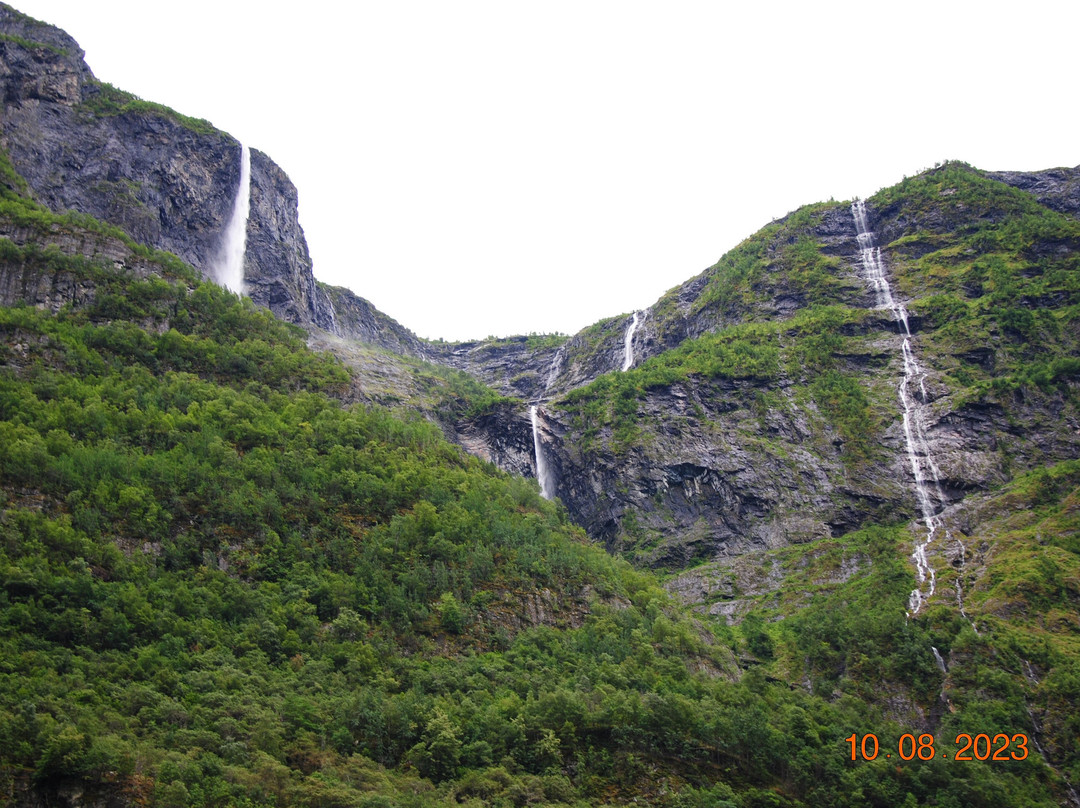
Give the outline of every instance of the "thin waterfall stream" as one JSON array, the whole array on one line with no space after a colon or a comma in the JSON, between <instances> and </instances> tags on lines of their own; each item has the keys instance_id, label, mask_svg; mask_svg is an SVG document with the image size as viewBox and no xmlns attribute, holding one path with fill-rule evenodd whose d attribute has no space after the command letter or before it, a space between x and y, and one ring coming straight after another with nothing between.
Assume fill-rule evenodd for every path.
<instances>
[{"instance_id":1,"label":"thin waterfall stream","mask_svg":"<svg viewBox=\"0 0 1080 808\"><path fill-rule=\"evenodd\" d=\"M909 614L917 614L925 600L935 593L935 573L928 560L926 550L941 526L936 514L948 504L940 483L940 471L931 454L926 436L922 405L928 398L925 386L926 373L920 366L912 346L911 332L906 308L894 296L885 273L880 248L876 246L874 236L869 227L864 201L858 199L850 206L855 221L859 251L865 278L875 293L876 308L889 310L898 324L902 340L903 379L898 388L906 450L914 478L916 498L926 531L924 540L916 544L912 557L916 565L920 585L909 595ZM924 595L923 585L929 583Z\"/></svg>"},{"instance_id":2,"label":"thin waterfall stream","mask_svg":"<svg viewBox=\"0 0 1080 808\"><path fill-rule=\"evenodd\" d=\"M552 361L541 397L537 399L535 403L530 406L530 418L532 430L536 476L540 486L542 496L549 500L554 498L556 487L553 473L547 461L539 433L539 405L546 400L548 391L557 378L565 357L566 349L568 343L564 343L557 351Z\"/></svg>"},{"instance_id":3,"label":"thin waterfall stream","mask_svg":"<svg viewBox=\"0 0 1080 808\"><path fill-rule=\"evenodd\" d=\"M634 311L631 324L629 325L625 334L624 343L624 360L621 370L624 372L629 370L632 366L634 361L633 344L633 340L634 334L640 324L639 313Z\"/></svg>"},{"instance_id":4,"label":"thin waterfall stream","mask_svg":"<svg viewBox=\"0 0 1080 808\"><path fill-rule=\"evenodd\" d=\"M219 283L237 294L244 294L244 262L246 251L247 225L250 206L250 187L251 179L250 150L246 144L241 144L241 161L240 180L231 215L226 227L221 251L217 264L214 269L215 278Z\"/></svg>"}]
</instances>

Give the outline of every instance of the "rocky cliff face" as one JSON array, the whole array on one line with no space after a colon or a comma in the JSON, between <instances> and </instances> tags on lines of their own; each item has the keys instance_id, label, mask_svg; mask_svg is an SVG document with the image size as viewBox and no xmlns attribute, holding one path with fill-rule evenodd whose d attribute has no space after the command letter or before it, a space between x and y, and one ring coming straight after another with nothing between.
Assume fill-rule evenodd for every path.
<instances>
[{"instance_id":1,"label":"rocky cliff face","mask_svg":"<svg viewBox=\"0 0 1080 808\"><path fill-rule=\"evenodd\" d=\"M44 272L40 266L30 266L19 260L10 260L5 256L0 261L0 306L26 304L56 312L64 306L79 308L92 305L99 295L98 285L92 276L74 268L50 267ZM143 278L162 273L161 265L139 255L120 239L76 228L45 233L0 219L0 237L19 247L30 245L47 255L49 251L65 256L89 259L123 271L134 277Z\"/></svg>"},{"instance_id":2,"label":"rocky cliff face","mask_svg":"<svg viewBox=\"0 0 1080 808\"><path fill-rule=\"evenodd\" d=\"M240 147L236 140L207 123L140 100L97 81L83 60L83 50L65 33L0 4L0 93L4 102L0 119L0 143L36 200L56 212L72 210L118 226L138 242L176 254L211 279L240 179ZM342 329L327 291L316 283L306 242L297 214L297 190L287 176L266 154L252 150L251 193L245 273L248 295L284 320L418 355L419 340L389 318L364 311L350 292L342 289L334 295L347 311Z\"/></svg>"},{"instance_id":3,"label":"rocky cliff face","mask_svg":"<svg viewBox=\"0 0 1080 808\"><path fill-rule=\"evenodd\" d=\"M114 91L98 83L82 60L83 54L74 41L55 28L30 22L10 8L0 8L0 30L17 33L21 41L0 40L0 77L3 94L2 142L16 170L26 179L36 200L55 211L75 210L119 226L138 241L171 251L207 275L211 273L222 229L230 211L239 177L239 146L230 138L209 128L200 132L153 111L120 111L111 102L121 103Z\"/></svg>"},{"instance_id":4,"label":"rocky cliff face","mask_svg":"<svg viewBox=\"0 0 1080 808\"><path fill-rule=\"evenodd\" d=\"M989 174L990 177L1030 193L1042 204L1050 208L1075 216L1080 215L1080 167L1073 168L1058 168L1035 172L996 172Z\"/></svg>"},{"instance_id":5,"label":"rocky cliff face","mask_svg":"<svg viewBox=\"0 0 1080 808\"><path fill-rule=\"evenodd\" d=\"M450 343L431 343L427 348L426 354L432 361L467 372L504 395L518 397L525 401L536 401L545 397L552 365L564 340L558 337L534 337L519 336L503 339Z\"/></svg>"},{"instance_id":6,"label":"rocky cliff face","mask_svg":"<svg viewBox=\"0 0 1080 808\"><path fill-rule=\"evenodd\" d=\"M432 343L427 346L426 356L433 361L468 372L501 393L530 402L549 400L590 382L605 373L620 369L624 361L624 339L632 320L632 315L607 318L570 337L555 335L522 336L455 343ZM641 322L634 336L635 362L661 350L648 330L648 311L640 313Z\"/></svg>"},{"instance_id":7,"label":"rocky cliff face","mask_svg":"<svg viewBox=\"0 0 1080 808\"><path fill-rule=\"evenodd\" d=\"M317 283L317 291L320 297L327 300L334 317L334 328L328 329L349 339L377 346L397 355L427 358L427 344L412 332L374 307L370 302L356 295L349 289Z\"/></svg>"}]
</instances>

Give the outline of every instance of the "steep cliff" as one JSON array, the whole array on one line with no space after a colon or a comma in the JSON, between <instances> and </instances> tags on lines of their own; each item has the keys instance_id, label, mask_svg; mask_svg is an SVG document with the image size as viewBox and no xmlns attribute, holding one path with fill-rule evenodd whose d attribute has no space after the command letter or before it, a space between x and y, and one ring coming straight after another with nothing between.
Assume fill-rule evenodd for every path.
<instances>
[{"instance_id":1,"label":"steep cliff","mask_svg":"<svg viewBox=\"0 0 1080 808\"><path fill-rule=\"evenodd\" d=\"M139 243L174 253L211 279L220 258L223 234L240 181L240 145L204 120L190 118L97 81L83 60L83 50L65 33L0 4L0 92L4 101L0 119L0 142L35 199L53 211L76 211L117 226ZM268 155L252 150L251 189L244 277L247 295L286 321L380 345L390 350L418 354L418 341L411 333L383 315L357 314L354 294L342 289L334 296L347 311L343 332L327 291L316 283L305 237L298 221L296 187Z\"/></svg>"}]
</instances>

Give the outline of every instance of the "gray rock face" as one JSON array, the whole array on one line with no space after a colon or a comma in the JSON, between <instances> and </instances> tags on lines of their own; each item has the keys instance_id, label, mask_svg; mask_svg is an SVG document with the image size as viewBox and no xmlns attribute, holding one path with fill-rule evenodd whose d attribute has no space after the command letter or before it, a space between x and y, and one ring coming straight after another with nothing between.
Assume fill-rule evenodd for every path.
<instances>
[{"instance_id":1,"label":"gray rock face","mask_svg":"<svg viewBox=\"0 0 1080 808\"><path fill-rule=\"evenodd\" d=\"M207 274L217 253L220 234L230 210L239 178L238 145L224 134L202 135L168 118L151 113L135 112L106 116L93 113L87 103L101 97L103 91L81 59L83 53L70 41L63 54L47 48L29 48L11 41L0 41L0 79L3 83L2 143L18 172L26 179L35 198L53 211L77 210L121 227L136 240L174 253ZM43 25L25 33L32 39L59 39L62 33ZM3 32L13 12L7 11L0 15Z\"/></svg>"},{"instance_id":2,"label":"gray rock face","mask_svg":"<svg viewBox=\"0 0 1080 808\"><path fill-rule=\"evenodd\" d=\"M560 347L547 341L539 343L536 338L518 336L505 339L451 343L429 343L426 347L426 355L429 360L469 373L505 395L517 397L527 401L536 401L546 397L547 382L553 361Z\"/></svg>"},{"instance_id":3,"label":"gray rock face","mask_svg":"<svg viewBox=\"0 0 1080 808\"><path fill-rule=\"evenodd\" d=\"M368 301L356 295L348 289L317 283L317 293L328 300L335 318L336 332L350 339L378 346L395 354L420 358L428 358L428 345L408 329L377 309Z\"/></svg>"},{"instance_id":4,"label":"gray rock face","mask_svg":"<svg viewBox=\"0 0 1080 808\"><path fill-rule=\"evenodd\" d=\"M793 404L788 410L768 413L764 422L751 408L758 388L752 382L684 384L650 391L639 405L638 425L643 432L626 451L616 451L601 433L590 446L567 419L548 426L562 435L548 450L559 471L558 494L590 533L614 551L633 550L639 563L674 569L709 559L804 542L856 528L861 519L879 513L882 503L903 498L899 487L883 487L870 480L849 478L836 445L814 441L808 421L815 415Z\"/></svg>"},{"instance_id":5,"label":"gray rock face","mask_svg":"<svg viewBox=\"0 0 1080 808\"><path fill-rule=\"evenodd\" d=\"M502 469L521 476L536 477L534 450L531 425L527 414L510 405L501 405L489 413L478 417L465 419L447 427L449 437L475 456L492 463Z\"/></svg>"},{"instance_id":6,"label":"gray rock face","mask_svg":"<svg viewBox=\"0 0 1080 808\"><path fill-rule=\"evenodd\" d=\"M281 318L300 325L312 325L334 333L338 332L334 309L327 296L316 283L306 241L298 220L298 198L296 188L286 174L266 154L253 150L251 156L251 190L245 268L247 291L253 301L268 308ZM239 157L233 159L238 179L228 186L234 190L239 184ZM230 204L235 195L235 191L229 196Z\"/></svg>"},{"instance_id":7,"label":"gray rock face","mask_svg":"<svg viewBox=\"0 0 1080 808\"><path fill-rule=\"evenodd\" d=\"M1080 216L1080 166L1072 168L1059 168L1036 172L992 172L988 176L1032 194L1041 203L1052 209L1075 216Z\"/></svg>"},{"instance_id":8,"label":"gray rock face","mask_svg":"<svg viewBox=\"0 0 1080 808\"><path fill-rule=\"evenodd\" d=\"M123 112L121 102L129 99L98 83L84 62L82 49L64 32L0 7L0 31L10 38L0 40L0 91L3 101L0 142L37 200L56 212L73 210L118 226L138 242L176 254L210 278L220 252L222 236L239 185L240 147L234 139L202 122L192 122L163 109L143 104ZM327 296L316 286L304 235L297 218L297 191L283 171L266 155L253 150L245 278L251 298L289 322L337 331L334 311Z\"/></svg>"},{"instance_id":9,"label":"gray rock face","mask_svg":"<svg viewBox=\"0 0 1080 808\"><path fill-rule=\"evenodd\" d=\"M62 306L82 307L91 305L97 297L98 287L92 280L69 271L56 271L42 272L39 267L30 267L10 261L0 261L0 306L26 304L57 312ZM135 255L128 246L119 240L77 230L57 232L45 238L38 232L0 222L0 238L4 238L21 247L30 243L43 250L54 248L64 255L85 257L106 263L128 272L134 277L146 278L159 269Z\"/></svg>"},{"instance_id":10,"label":"gray rock face","mask_svg":"<svg viewBox=\"0 0 1080 808\"><path fill-rule=\"evenodd\" d=\"M630 317L612 317L599 322L568 338L549 336L536 337L516 336L502 339L453 343L432 343L427 346L428 359L469 373L504 394L532 402L550 400L593 381L602 374L620 370L624 360L624 338L631 321ZM635 365L645 358L647 344L656 347L648 332L647 311L634 335Z\"/></svg>"}]
</instances>

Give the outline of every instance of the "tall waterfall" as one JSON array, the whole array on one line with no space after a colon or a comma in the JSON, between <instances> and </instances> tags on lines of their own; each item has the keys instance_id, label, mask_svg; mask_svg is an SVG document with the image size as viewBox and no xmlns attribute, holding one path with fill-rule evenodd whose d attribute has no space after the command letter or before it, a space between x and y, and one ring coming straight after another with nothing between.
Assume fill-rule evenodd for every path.
<instances>
[{"instance_id":1,"label":"tall waterfall","mask_svg":"<svg viewBox=\"0 0 1080 808\"><path fill-rule=\"evenodd\" d=\"M250 205L250 152L247 144L242 144L240 181L230 219L227 225L221 250L214 274L218 282L237 294L242 294L244 289L244 261L246 250L247 224Z\"/></svg>"},{"instance_id":2,"label":"tall waterfall","mask_svg":"<svg viewBox=\"0 0 1080 808\"><path fill-rule=\"evenodd\" d=\"M856 226L858 245L865 278L875 292L877 308L889 310L899 325L902 338L903 379L898 389L907 454L915 482L915 493L926 531L924 540L916 545L912 556L917 568L919 585L909 596L909 613L917 613L925 599L933 595L935 587L935 573L929 564L925 548L933 541L940 526L936 513L948 503L940 484L940 471L931 455L925 432L922 404L926 401L925 376L911 345L911 335L906 307L894 297L885 274L880 251L869 228L864 201L858 200L851 207ZM924 596L923 585L928 582L928 590ZM919 399L913 389L918 388Z\"/></svg>"},{"instance_id":3,"label":"tall waterfall","mask_svg":"<svg viewBox=\"0 0 1080 808\"><path fill-rule=\"evenodd\" d=\"M639 314L635 310L631 323L627 329L624 340L624 359L622 369L623 373L632 367L634 361L633 346L633 340L634 334L639 325Z\"/></svg>"},{"instance_id":4,"label":"tall waterfall","mask_svg":"<svg viewBox=\"0 0 1080 808\"><path fill-rule=\"evenodd\" d=\"M530 405L530 411L536 468L536 474L540 487L542 496L546 499L553 499L555 494L555 485L551 469L548 466L539 435L538 418L538 404Z\"/></svg>"}]
</instances>

